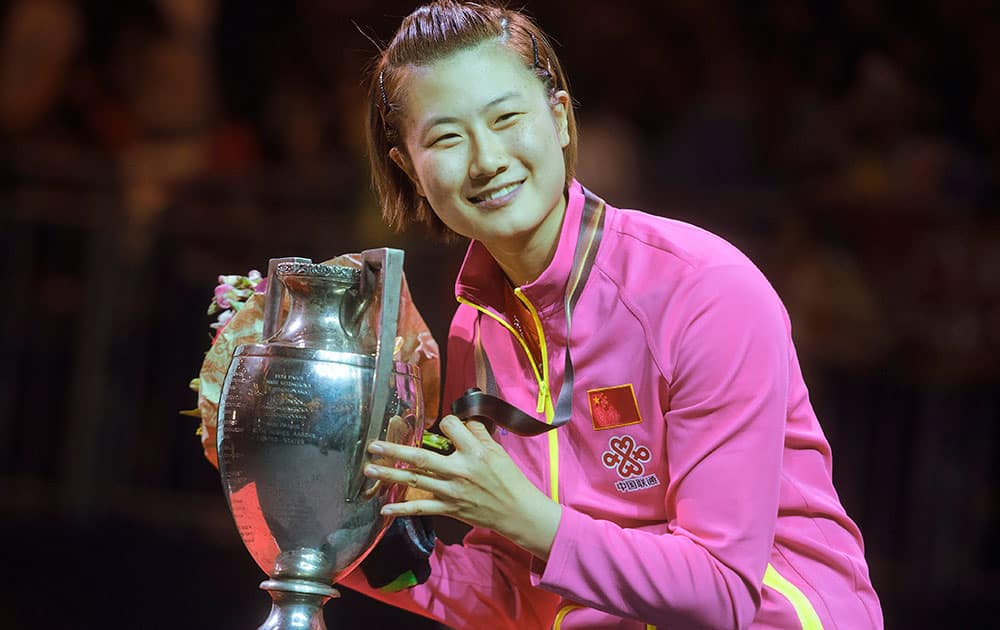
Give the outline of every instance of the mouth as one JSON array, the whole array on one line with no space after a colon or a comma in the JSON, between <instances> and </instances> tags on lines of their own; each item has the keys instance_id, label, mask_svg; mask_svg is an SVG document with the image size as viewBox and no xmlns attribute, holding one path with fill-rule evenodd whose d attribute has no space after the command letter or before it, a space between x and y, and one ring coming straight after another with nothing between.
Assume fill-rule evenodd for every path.
<instances>
[{"instance_id":1,"label":"mouth","mask_svg":"<svg viewBox=\"0 0 1000 630\"><path fill-rule=\"evenodd\" d=\"M520 180L505 185L489 189L476 196L472 196L468 198L470 202L476 205L490 207L497 207L503 205L514 197L517 191L524 182L524 180Z\"/></svg>"}]
</instances>

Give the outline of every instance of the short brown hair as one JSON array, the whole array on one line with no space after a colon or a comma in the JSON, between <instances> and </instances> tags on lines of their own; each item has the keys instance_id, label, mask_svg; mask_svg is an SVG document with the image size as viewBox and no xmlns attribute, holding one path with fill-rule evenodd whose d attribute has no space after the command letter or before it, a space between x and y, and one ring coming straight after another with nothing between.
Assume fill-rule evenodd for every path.
<instances>
[{"instance_id":1,"label":"short brown hair","mask_svg":"<svg viewBox=\"0 0 1000 630\"><path fill-rule=\"evenodd\" d=\"M453 234L435 214L425 198L419 196L408 177L389 157L390 150L400 142L398 130L400 86L407 66L425 66L460 51L494 39L517 54L545 85L550 96L561 89L569 92L568 82L555 51L545 33L525 13L495 5L449 0L436 0L418 8L404 19L392 40L374 61L368 84L367 146L374 187L386 222L399 232L410 223L423 223L436 234L447 238ZM577 128L571 102L568 111L569 144L563 149L567 186L575 172L577 148Z\"/></svg>"}]
</instances>

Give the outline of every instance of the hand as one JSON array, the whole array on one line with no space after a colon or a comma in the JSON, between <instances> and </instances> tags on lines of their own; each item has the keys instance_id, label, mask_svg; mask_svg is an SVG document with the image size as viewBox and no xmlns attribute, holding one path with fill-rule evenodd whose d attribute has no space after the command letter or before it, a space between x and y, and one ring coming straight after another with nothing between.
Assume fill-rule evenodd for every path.
<instances>
[{"instance_id":1,"label":"hand","mask_svg":"<svg viewBox=\"0 0 1000 630\"><path fill-rule=\"evenodd\" d=\"M364 474L368 477L404 485L429 493L429 497L384 506L381 513L394 516L445 514L475 526L492 529L542 559L547 560L561 515L561 507L546 496L528 480L498 443L494 441L482 423L473 420L464 425L456 416L444 416L440 423L441 430L453 443L456 451L446 456L422 449L381 441L373 442L368 449L383 463L387 457L408 466L403 468L372 464L365 467Z\"/></svg>"}]
</instances>

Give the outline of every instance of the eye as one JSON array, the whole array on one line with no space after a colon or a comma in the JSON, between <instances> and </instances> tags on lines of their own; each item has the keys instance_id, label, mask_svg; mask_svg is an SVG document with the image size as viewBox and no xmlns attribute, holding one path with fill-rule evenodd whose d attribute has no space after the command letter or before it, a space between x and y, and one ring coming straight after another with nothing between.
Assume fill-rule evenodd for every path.
<instances>
[{"instance_id":1,"label":"eye","mask_svg":"<svg viewBox=\"0 0 1000 630\"><path fill-rule=\"evenodd\" d=\"M461 137L455 133L448 133L434 138L431 142L429 146L433 146L448 145L453 144Z\"/></svg>"},{"instance_id":2,"label":"eye","mask_svg":"<svg viewBox=\"0 0 1000 630\"><path fill-rule=\"evenodd\" d=\"M515 119L521 115L521 112L509 112L499 116L496 120L496 124L502 124L514 121Z\"/></svg>"}]
</instances>

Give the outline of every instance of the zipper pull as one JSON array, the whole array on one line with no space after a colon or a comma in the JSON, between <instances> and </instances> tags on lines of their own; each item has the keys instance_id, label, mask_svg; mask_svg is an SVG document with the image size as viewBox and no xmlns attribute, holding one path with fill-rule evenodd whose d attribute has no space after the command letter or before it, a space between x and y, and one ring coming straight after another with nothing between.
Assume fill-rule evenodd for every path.
<instances>
[{"instance_id":1,"label":"zipper pull","mask_svg":"<svg viewBox=\"0 0 1000 630\"><path fill-rule=\"evenodd\" d=\"M536 408L536 413L541 413L545 412L546 406L546 398L548 395L548 384L543 380L539 385L539 391Z\"/></svg>"}]
</instances>

